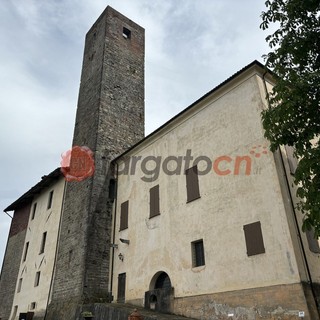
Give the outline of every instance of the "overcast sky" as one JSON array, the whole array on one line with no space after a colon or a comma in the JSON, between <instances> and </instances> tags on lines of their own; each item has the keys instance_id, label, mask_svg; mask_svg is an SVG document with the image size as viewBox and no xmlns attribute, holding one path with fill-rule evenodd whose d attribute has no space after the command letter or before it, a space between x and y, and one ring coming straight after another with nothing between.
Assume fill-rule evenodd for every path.
<instances>
[{"instance_id":1,"label":"overcast sky","mask_svg":"<svg viewBox=\"0 0 320 320\"><path fill-rule=\"evenodd\" d=\"M96 0L7 0L0 3L0 62L0 114L1 124L0 147L1 152L0 181L0 266L3 258L11 219L2 211L9 205L39 181L43 175L47 174L59 166L62 153L71 147L83 52L85 34L108 4L146 29L145 79L146 87L146 133L148 134L217 85L255 59L263 62L262 55L268 51L264 32L259 29L261 11L265 10L264 1L250 0L112 0L108 1Z\"/></svg>"}]
</instances>

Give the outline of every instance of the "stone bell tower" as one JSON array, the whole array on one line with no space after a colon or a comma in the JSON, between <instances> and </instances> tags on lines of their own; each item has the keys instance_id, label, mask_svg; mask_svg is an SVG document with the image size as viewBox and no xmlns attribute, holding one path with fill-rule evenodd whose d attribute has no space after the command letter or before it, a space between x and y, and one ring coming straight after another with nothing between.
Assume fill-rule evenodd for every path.
<instances>
[{"instance_id":1,"label":"stone bell tower","mask_svg":"<svg viewBox=\"0 0 320 320\"><path fill-rule=\"evenodd\" d=\"M73 141L73 146L87 146L94 152L95 172L93 176L80 182L67 182L63 206L55 267L46 319L75 319L80 306L85 303L103 302L110 300L109 285L110 243L112 215L111 211L112 199L109 199L109 182L113 172L109 162L144 137L144 29L118 12L108 6L91 28L86 36L81 79Z\"/></svg>"}]
</instances>

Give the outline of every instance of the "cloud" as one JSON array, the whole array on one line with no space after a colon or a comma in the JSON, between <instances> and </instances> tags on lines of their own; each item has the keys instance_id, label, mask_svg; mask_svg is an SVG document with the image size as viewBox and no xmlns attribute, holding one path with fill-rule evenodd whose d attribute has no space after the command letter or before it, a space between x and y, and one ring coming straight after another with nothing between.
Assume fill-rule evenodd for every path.
<instances>
[{"instance_id":1,"label":"cloud","mask_svg":"<svg viewBox=\"0 0 320 320\"><path fill-rule=\"evenodd\" d=\"M151 132L231 75L267 51L267 46L264 40L265 34L259 30L259 17L264 5L256 0L241 2L230 0L175 1L171 0L111 0L107 2L99 0L50 0L46 1L28 0L8 0L1 4L0 20L2 25L0 29L0 40L2 44L0 72L0 116L2 120L0 140L1 156L0 206L2 210L38 182L43 174L47 174L60 165L60 154L71 146L79 84L85 34L108 4L145 28L146 32L146 56L145 60L146 98L146 133ZM7 238L10 217L0 213L0 265Z\"/></svg>"}]
</instances>

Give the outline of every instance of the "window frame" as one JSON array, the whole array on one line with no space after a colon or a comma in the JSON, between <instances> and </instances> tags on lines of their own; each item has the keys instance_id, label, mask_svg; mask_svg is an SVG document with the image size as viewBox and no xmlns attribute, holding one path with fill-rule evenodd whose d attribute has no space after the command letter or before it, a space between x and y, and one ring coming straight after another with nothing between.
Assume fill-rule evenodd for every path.
<instances>
[{"instance_id":1,"label":"window frame","mask_svg":"<svg viewBox=\"0 0 320 320\"><path fill-rule=\"evenodd\" d=\"M198 240L194 241L191 242L192 258L192 267L194 268L198 267L205 266L205 254L203 238Z\"/></svg>"}]
</instances>

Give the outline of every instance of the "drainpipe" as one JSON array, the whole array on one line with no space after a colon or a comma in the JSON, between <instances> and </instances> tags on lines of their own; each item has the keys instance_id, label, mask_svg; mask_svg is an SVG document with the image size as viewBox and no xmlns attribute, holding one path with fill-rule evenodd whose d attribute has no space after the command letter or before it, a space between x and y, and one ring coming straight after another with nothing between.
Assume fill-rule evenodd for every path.
<instances>
[{"instance_id":1,"label":"drainpipe","mask_svg":"<svg viewBox=\"0 0 320 320\"><path fill-rule=\"evenodd\" d=\"M116 226L117 208L117 199L118 181L118 165L116 162L116 176L115 183L116 181L115 188L115 193L114 212L114 216L113 231L113 235L112 244L114 245L115 243ZM114 266L115 247L113 246L112 247L112 251L111 266L110 291L110 297L112 297L113 282Z\"/></svg>"},{"instance_id":2,"label":"drainpipe","mask_svg":"<svg viewBox=\"0 0 320 320\"><path fill-rule=\"evenodd\" d=\"M289 184L287 173L286 175L284 160L280 149L279 151L282 168L284 172L285 180L289 196L291 208L291 210L293 214L295 225L297 232L299 242L307 274L308 278L309 278L309 282L313 297L318 310L319 310L319 307L314 288L311 273L309 266L305 249L302 239L301 232L296 214L294 203L290 187L290 182Z\"/></svg>"}]
</instances>

